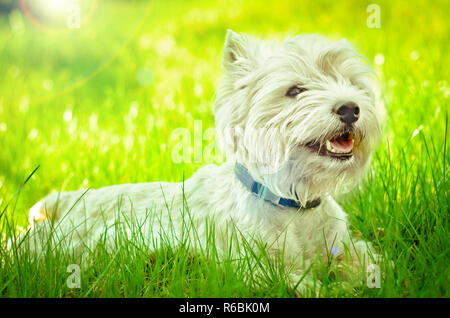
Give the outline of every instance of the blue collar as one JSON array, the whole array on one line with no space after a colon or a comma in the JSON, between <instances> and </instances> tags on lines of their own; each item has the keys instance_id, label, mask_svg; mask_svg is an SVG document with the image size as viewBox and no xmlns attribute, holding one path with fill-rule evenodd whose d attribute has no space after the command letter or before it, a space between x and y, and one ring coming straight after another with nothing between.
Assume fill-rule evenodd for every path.
<instances>
[{"instance_id":1,"label":"blue collar","mask_svg":"<svg viewBox=\"0 0 450 318\"><path fill-rule=\"evenodd\" d=\"M275 194L267 187L255 181L250 174L246 168L240 163L236 162L234 170L237 178L255 195L271 203L276 206L283 207L289 207L306 210L307 209L311 209L317 207L321 202L320 198L307 202L305 206L300 205L297 201L290 199L280 197Z\"/></svg>"}]
</instances>

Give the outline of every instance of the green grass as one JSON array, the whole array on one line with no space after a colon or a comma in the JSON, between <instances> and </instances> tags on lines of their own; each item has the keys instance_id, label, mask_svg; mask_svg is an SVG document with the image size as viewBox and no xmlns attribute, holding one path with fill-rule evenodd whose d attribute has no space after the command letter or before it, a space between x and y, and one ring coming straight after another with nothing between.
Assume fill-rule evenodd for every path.
<instances>
[{"instance_id":1,"label":"green grass","mask_svg":"<svg viewBox=\"0 0 450 318\"><path fill-rule=\"evenodd\" d=\"M381 10L381 28L370 29L366 25L368 1L317 1L234 2L222 1L213 5L207 1L99 1L89 19L90 1L82 4L82 28L71 32L48 31L36 26L18 12L0 15L0 211L0 229L3 236L0 245L0 296L5 297L215 297L293 297L280 272L274 269L263 279L247 274L257 257L244 248L248 255L236 266L228 259L216 266L214 250L189 254L186 247L175 249L169 245L149 256L143 245L123 244L116 254L109 254L100 244L95 251L95 261L81 268L82 289L67 289L67 266L75 261L68 250L51 251L42 259L17 258L7 252L6 242L12 225L19 231L27 226L27 210L38 200L53 190L70 190L86 187L94 188L126 182L179 181L190 176L202 163L174 163L171 154L178 140L170 137L175 128L184 127L194 133L194 120L202 120L202 131L214 126L212 103L220 72L221 51L226 28L262 37L282 37L302 33L322 33L333 39L346 38L367 58L379 76L388 117L382 143L376 153L366 180L354 191L338 199L350 216L355 234L373 242L380 252L386 252L396 267L387 270L380 290L346 285L341 277L323 266L316 270L322 281L321 295L327 297L449 297L449 176L448 125L450 62L448 58L449 25L447 15L450 10L448 1L377 2ZM13 196L37 165L41 166L17 195ZM66 30L55 22L55 30Z\"/></svg>"}]
</instances>

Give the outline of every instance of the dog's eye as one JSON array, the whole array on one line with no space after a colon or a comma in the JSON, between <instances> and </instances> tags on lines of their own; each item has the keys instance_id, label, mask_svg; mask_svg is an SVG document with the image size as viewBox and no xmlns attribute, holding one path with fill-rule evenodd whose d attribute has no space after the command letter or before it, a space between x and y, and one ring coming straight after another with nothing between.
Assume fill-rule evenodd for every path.
<instances>
[{"instance_id":1,"label":"dog's eye","mask_svg":"<svg viewBox=\"0 0 450 318\"><path fill-rule=\"evenodd\" d=\"M307 89L302 87L296 86L291 86L286 93L286 96L289 97L294 97L303 92L307 90Z\"/></svg>"}]
</instances>

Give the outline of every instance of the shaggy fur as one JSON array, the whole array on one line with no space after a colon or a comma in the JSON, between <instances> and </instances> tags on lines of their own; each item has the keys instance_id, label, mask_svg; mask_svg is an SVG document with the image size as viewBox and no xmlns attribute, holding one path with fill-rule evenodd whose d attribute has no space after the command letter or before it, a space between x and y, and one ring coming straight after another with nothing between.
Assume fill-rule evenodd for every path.
<instances>
[{"instance_id":1,"label":"shaggy fur","mask_svg":"<svg viewBox=\"0 0 450 318\"><path fill-rule=\"evenodd\" d=\"M189 207L190 222L195 226L196 235L187 234L193 246L202 246L207 239L207 218L214 223L217 248L223 252L227 251L231 237L254 238L265 243L271 256L282 252L286 267L291 269L290 277L294 285L303 272L306 265L318 255L326 259L331 253L338 258L349 248L354 259L369 254L370 246L364 242L352 239L349 234L347 216L330 195L350 190L364 174L369 164L371 154L380 136L380 125L383 120L383 109L377 101L372 71L345 40L331 42L319 35L302 35L290 38L280 43L260 41L249 36L228 31L224 48L222 65L224 74L217 90L214 112L219 146L227 159L223 165L206 165L183 183L149 183L116 185L95 190L54 193L40 201L29 211L35 234L39 228L44 234L49 222L36 222L45 219L52 219L59 237L66 236L64 243L82 253L86 247L91 247L106 234L106 242L116 236L117 211L136 222L152 248L157 248L167 240L178 243L185 234L185 205ZM236 161L246 166L253 178L281 197L292 199L302 204L317 198L321 198L321 204L313 209L307 210L276 206L253 195L236 177L233 169ZM350 157L342 159L324 154L326 142L350 130L353 144ZM359 106L359 119L350 125L343 123L335 109L346 102L352 102ZM287 97L287 91L294 86L301 87L301 94ZM34 249L42 249L41 241L34 239ZM306 279L298 288L302 291L308 283ZM133 225L128 225L131 233Z\"/></svg>"}]
</instances>

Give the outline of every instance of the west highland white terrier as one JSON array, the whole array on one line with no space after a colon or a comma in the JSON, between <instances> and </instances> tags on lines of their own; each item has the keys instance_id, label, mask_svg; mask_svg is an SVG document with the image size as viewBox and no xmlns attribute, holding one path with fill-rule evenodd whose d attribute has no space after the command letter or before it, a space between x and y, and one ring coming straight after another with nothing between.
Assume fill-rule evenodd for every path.
<instances>
[{"instance_id":1,"label":"west highland white terrier","mask_svg":"<svg viewBox=\"0 0 450 318\"><path fill-rule=\"evenodd\" d=\"M246 35L228 31L223 52L223 76L217 90L214 111L218 145L227 158L222 165L209 164L199 169L191 178L181 183L160 182L116 185L95 190L52 193L31 208L29 218L33 229L29 240L35 250L42 250L47 241L36 233L55 233L53 240L80 253L93 246L101 239L112 242L117 232L118 214L129 220L125 224L127 236L138 228L141 237L149 242L150 249L155 249L170 241L173 245L187 238L192 247L205 246L210 237L209 225L214 225L214 242L219 252L225 254L229 251L232 239L260 242L274 258L281 254L291 282L301 293L311 282L306 279L297 284L312 260L318 257L344 259L344 254L350 254L350 263L370 262L371 245L350 235L347 215L330 195L350 190L365 174L373 151L381 134L384 110L377 97L373 72L345 39L333 43L319 35L302 35L286 39L282 42L262 41ZM187 231L187 223L191 224L195 231Z\"/></svg>"}]
</instances>

